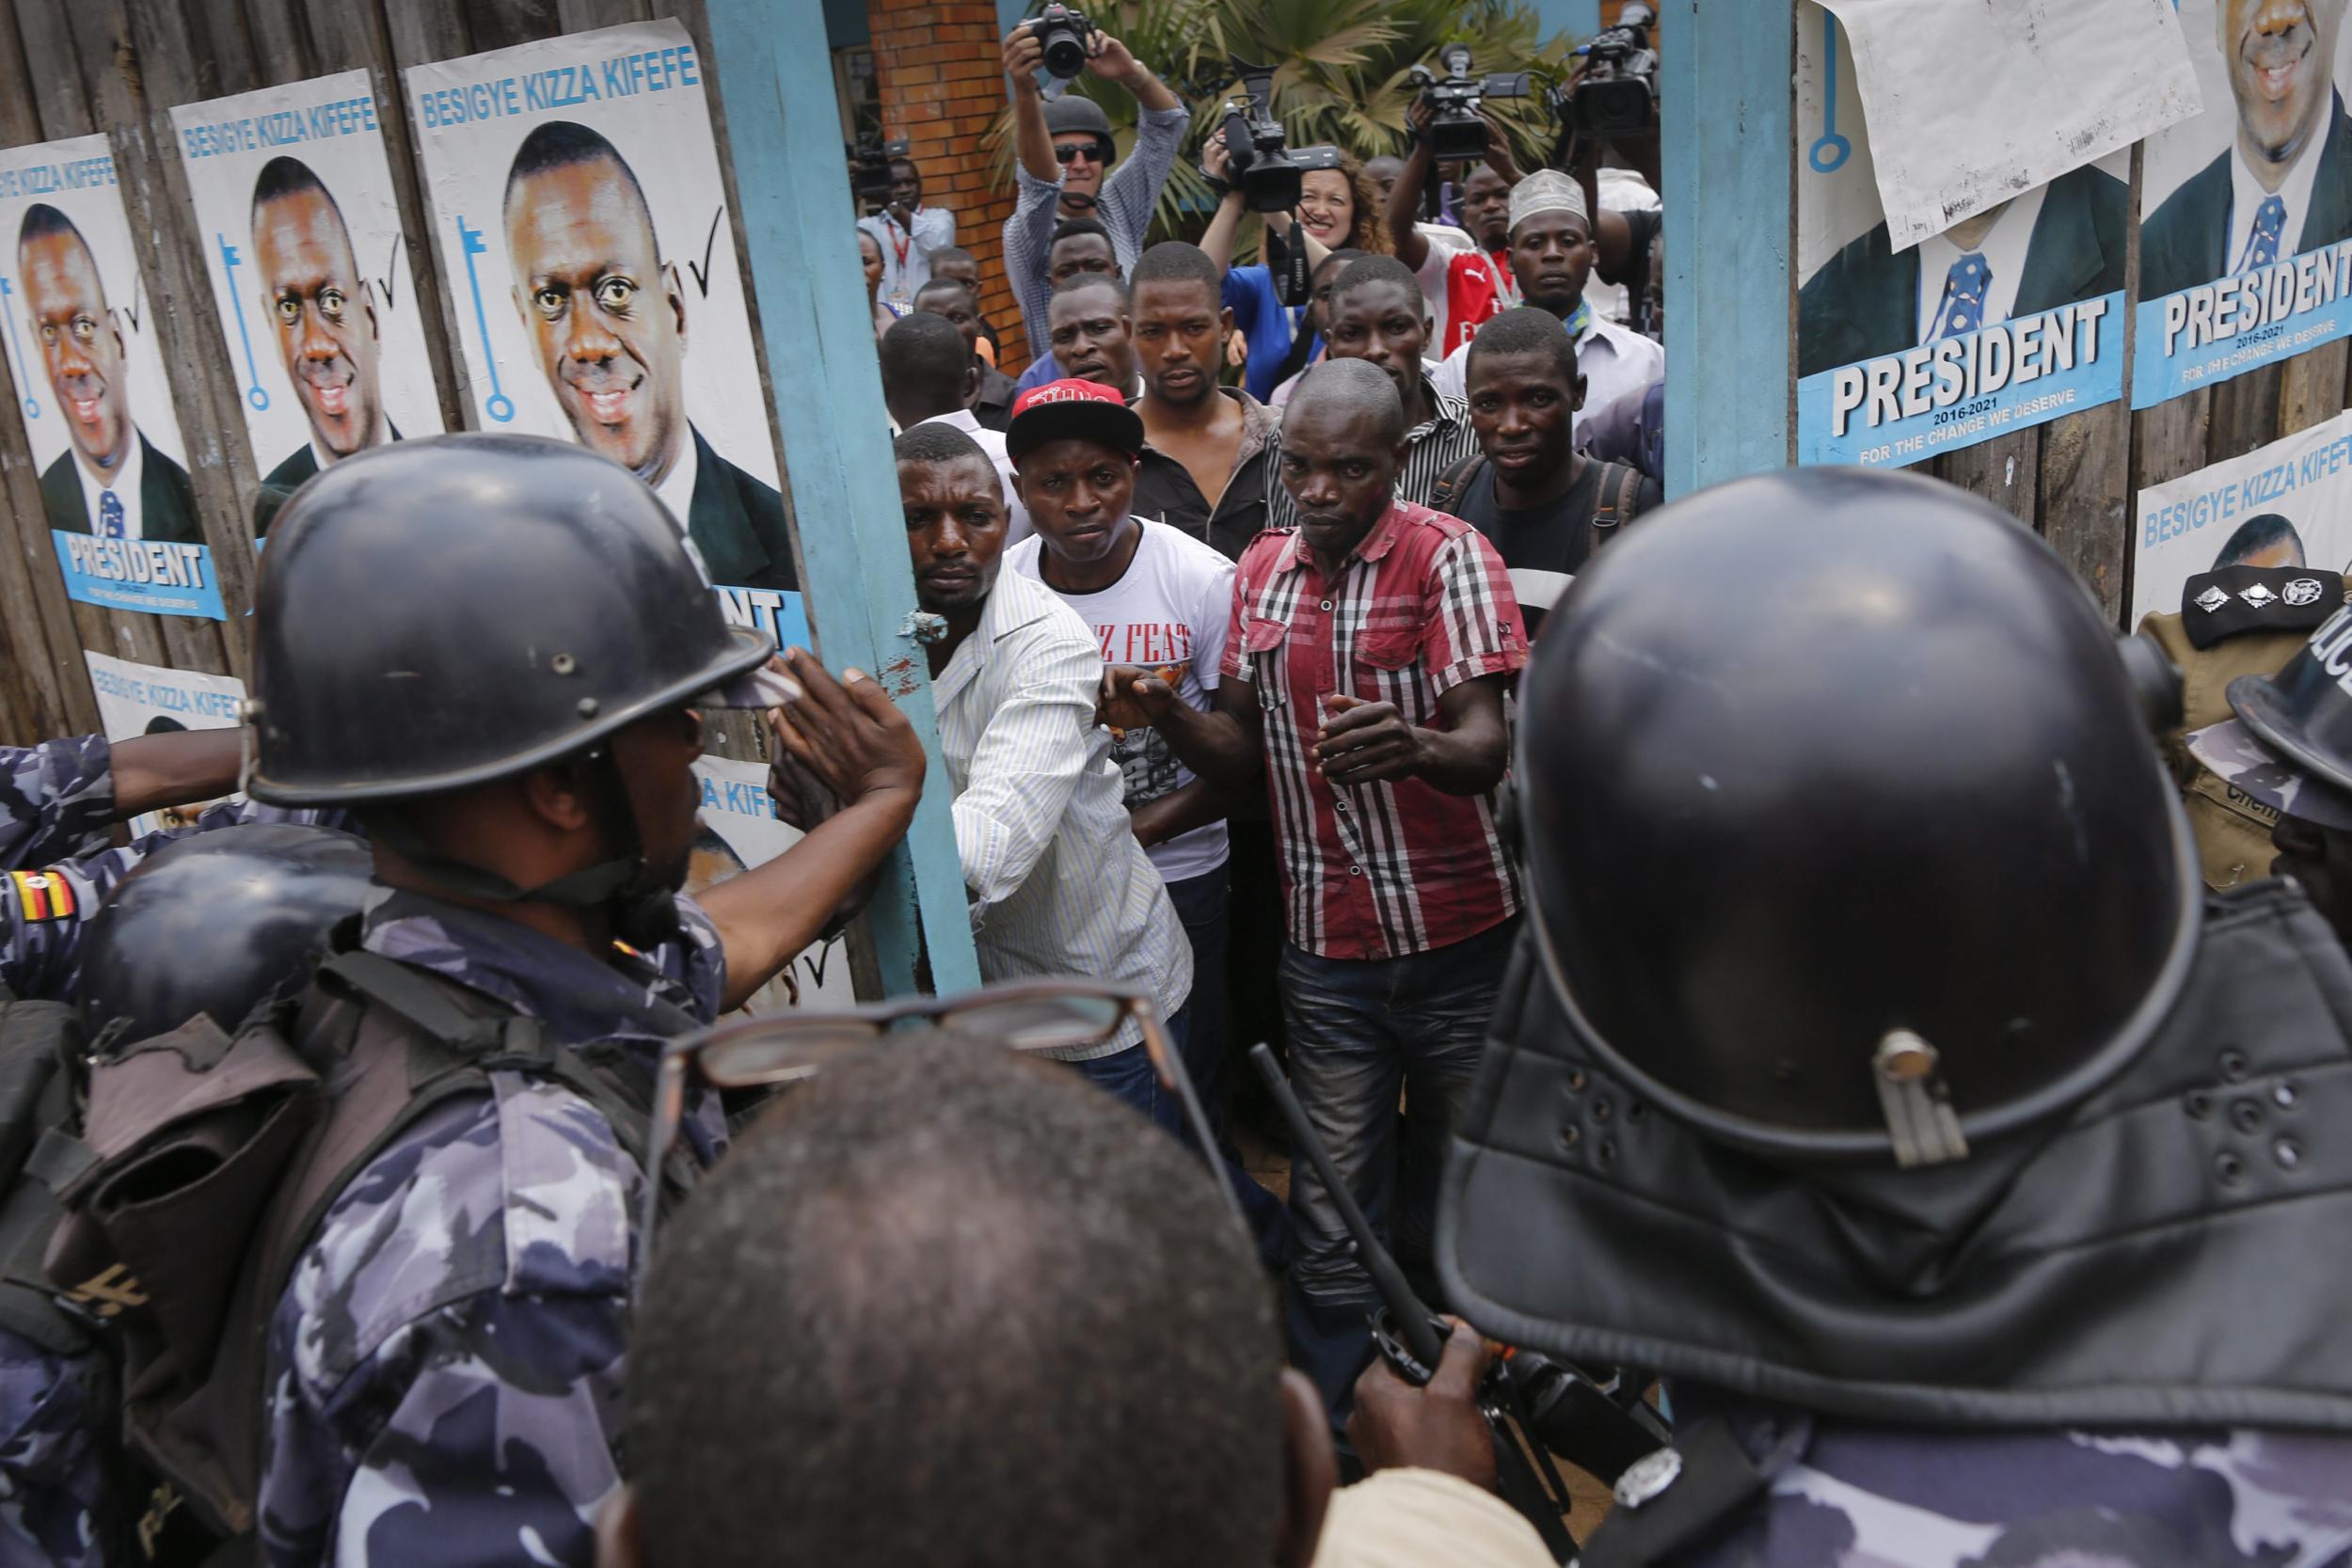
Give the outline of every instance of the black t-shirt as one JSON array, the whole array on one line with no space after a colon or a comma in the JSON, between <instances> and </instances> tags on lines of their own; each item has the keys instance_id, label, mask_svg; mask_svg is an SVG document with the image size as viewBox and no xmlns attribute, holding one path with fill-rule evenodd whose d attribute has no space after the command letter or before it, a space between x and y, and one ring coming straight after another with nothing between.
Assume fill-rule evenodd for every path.
<instances>
[{"instance_id":1,"label":"black t-shirt","mask_svg":"<svg viewBox=\"0 0 2352 1568\"><path fill-rule=\"evenodd\" d=\"M1624 472L1599 461L1586 461L1582 473L1561 498L1544 506L1509 510L1497 504L1493 466L1481 462L1450 510L1486 534L1511 571L1530 635L1534 635L1541 614L1565 588L1565 578L1581 569L1591 546L1592 523L1601 502L1602 477ZM1636 494L1636 513L1646 511L1661 503L1662 492L1656 481L1643 478Z\"/></svg>"}]
</instances>

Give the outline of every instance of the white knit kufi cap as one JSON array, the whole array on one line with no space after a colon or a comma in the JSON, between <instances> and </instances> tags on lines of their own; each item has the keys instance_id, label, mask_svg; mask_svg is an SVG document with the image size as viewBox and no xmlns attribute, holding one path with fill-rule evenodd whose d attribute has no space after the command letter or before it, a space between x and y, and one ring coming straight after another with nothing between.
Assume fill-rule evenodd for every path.
<instances>
[{"instance_id":1,"label":"white knit kufi cap","mask_svg":"<svg viewBox=\"0 0 2352 1568\"><path fill-rule=\"evenodd\" d=\"M1542 169L1523 179L1511 190L1509 205L1509 227L1514 233L1524 221L1539 213L1570 212L1589 225L1590 216L1581 187L1568 175L1553 169Z\"/></svg>"}]
</instances>

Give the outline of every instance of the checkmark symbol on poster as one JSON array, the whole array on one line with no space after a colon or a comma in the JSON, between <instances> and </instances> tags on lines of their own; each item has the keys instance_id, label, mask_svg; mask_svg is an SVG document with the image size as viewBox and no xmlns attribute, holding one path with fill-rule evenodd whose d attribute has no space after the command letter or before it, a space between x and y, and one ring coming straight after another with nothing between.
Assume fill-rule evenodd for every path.
<instances>
[{"instance_id":1,"label":"checkmark symbol on poster","mask_svg":"<svg viewBox=\"0 0 2352 1568\"><path fill-rule=\"evenodd\" d=\"M715 246L716 230L725 212L723 206L715 214L707 236L705 255L699 265L690 260L687 264L694 277L701 294L707 299L709 288L708 280L710 259Z\"/></svg>"}]
</instances>

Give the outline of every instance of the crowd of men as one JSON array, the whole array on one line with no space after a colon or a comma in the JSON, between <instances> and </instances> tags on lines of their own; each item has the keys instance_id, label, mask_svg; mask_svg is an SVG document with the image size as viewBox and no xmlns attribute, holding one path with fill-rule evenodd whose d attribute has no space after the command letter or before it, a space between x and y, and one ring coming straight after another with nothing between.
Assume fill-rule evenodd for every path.
<instances>
[{"instance_id":1,"label":"crowd of men","mask_svg":"<svg viewBox=\"0 0 2352 1568\"><path fill-rule=\"evenodd\" d=\"M1114 39L1089 66L1137 98L1138 145L1117 172L1099 108L1034 90L1035 36L1008 39L1021 175L1006 240L1037 375L1009 378L953 230L909 168L861 231L942 768L877 679L727 624L659 489L590 447L484 433L400 441L325 466L283 499L257 581L249 711L238 730L43 742L0 767L0 1563L1100 1565L1661 1563L1775 1568L2352 1564L2352 1346L2328 1240L2352 1209L2352 1164L2328 1134L2352 1068L2352 609L2298 562L2225 564L2146 638L2118 640L2055 554L1995 510L1921 478L1813 469L1659 502L1658 342L1583 298L1596 265L1655 292L1655 214L1599 210L1589 148L1531 173L1499 150L1455 181L1460 237L1421 216L1429 152L1325 171L1290 223L1312 263L1299 313L1232 254L1233 200L1200 244L1143 242L1184 110ZM728 1018L865 906L927 794L947 802L984 991ZM759 713L791 849L691 893L707 718ZM1299 1118L1282 1192L1241 1166L1261 1043ZM1562 1521L1549 1449L1614 1488L1608 1518ZM124 842L121 822L243 790L187 821Z\"/></svg>"}]
</instances>

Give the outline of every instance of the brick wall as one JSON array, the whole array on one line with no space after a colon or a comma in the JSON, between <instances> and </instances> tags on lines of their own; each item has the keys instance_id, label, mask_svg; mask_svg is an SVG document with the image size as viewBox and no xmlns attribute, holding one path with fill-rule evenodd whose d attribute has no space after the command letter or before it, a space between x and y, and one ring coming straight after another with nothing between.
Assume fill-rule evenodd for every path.
<instances>
[{"instance_id":1,"label":"brick wall","mask_svg":"<svg viewBox=\"0 0 2352 1568\"><path fill-rule=\"evenodd\" d=\"M947 207L956 213L958 242L976 255L981 265L983 312L998 332L1004 372L1015 375L1028 362L1019 307L1004 276L1000 231L1013 206L1012 189L993 185L982 140L1006 104L995 0L866 0L877 86L886 137L906 139L924 175L924 201Z\"/></svg>"}]
</instances>

